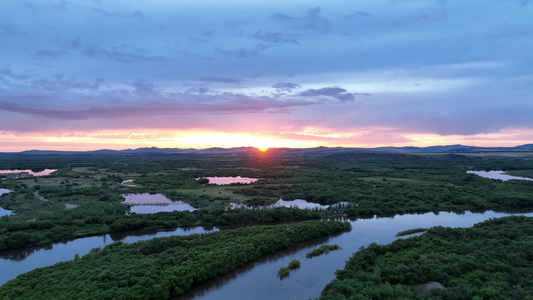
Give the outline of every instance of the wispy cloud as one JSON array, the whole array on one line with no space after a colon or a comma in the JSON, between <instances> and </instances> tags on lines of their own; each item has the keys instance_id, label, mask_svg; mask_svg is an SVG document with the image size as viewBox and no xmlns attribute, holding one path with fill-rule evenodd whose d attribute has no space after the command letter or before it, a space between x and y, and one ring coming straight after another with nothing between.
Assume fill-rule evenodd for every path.
<instances>
[{"instance_id":1,"label":"wispy cloud","mask_svg":"<svg viewBox=\"0 0 533 300\"><path fill-rule=\"evenodd\" d=\"M278 93L285 92L292 92L292 90L301 88L301 86L297 84L293 83L284 82L280 82L273 85L273 86L271 87L276 89Z\"/></svg>"},{"instance_id":2,"label":"wispy cloud","mask_svg":"<svg viewBox=\"0 0 533 300\"><path fill-rule=\"evenodd\" d=\"M9 23L0 23L0 36L5 37L11 37L24 36L25 34L23 30L19 26L8 22Z\"/></svg>"},{"instance_id":3,"label":"wispy cloud","mask_svg":"<svg viewBox=\"0 0 533 300\"><path fill-rule=\"evenodd\" d=\"M309 89L298 94L298 96L311 97L315 97L320 99L325 102L328 101L335 100L342 103L346 102L350 102L354 101L356 96L360 94L354 93L350 93L345 89L337 87L327 87L319 89ZM363 95L369 95L368 93Z\"/></svg>"},{"instance_id":4,"label":"wispy cloud","mask_svg":"<svg viewBox=\"0 0 533 300\"><path fill-rule=\"evenodd\" d=\"M288 24L291 28L319 33L328 33L332 32L332 23L326 18L320 15L321 11L320 7L315 7L304 12L304 14L300 17L295 17L284 13L278 12L274 13L271 18Z\"/></svg>"},{"instance_id":5,"label":"wispy cloud","mask_svg":"<svg viewBox=\"0 0 533 300\"><path fill-rule=\"evenodd\" d=\"M216 83L225 83L236 84L240 84L245 80L237 78L222 77L208 76L210 77L206 77L198 78L199 81L211 82Z\"/></svg>"},{"instance_id":6,"label":"wispy cloud","mask_svg":"<svg viewBox=\"0 0 533 300\"><path fill-rule=\"evenodd\" d=\"M373 15L371 14L366 12L360 11L351 11L353 12L344 15L342 16L346 19L357 19L363 17L369 17Z\"/></svg>"},{"instance_id":7,"label":"wispy cloud","mask_svg":"<svg viewBox=\"0 0 533 300\"><path fill-rule=\"evenodd\" d=\"M266 32L258 31L252 36L255 38L262 41L275 44L284 43L288 43L293 44L300 45L300 43L297 39L297 35L293 34L277 32Z\"/></svg>"},{"instance_id":8,"label":"wispy cloud","mask_svg":"<svg viewBox=\"0 0 533 300\"><path fill-rule=\"evenodd\" d=\"M117 105L92 103L90 96L79 100L85 102L67 106L63 105L59 106L51 105L50 97L29 95L13 97L7 97L0 95L0 111L9 111L24 114L35 115L53 119L66 120L91 119L119 119L140 116L152 116L206 114L244 114L267 113L287 113L286 109L303 106L315 105L317 102L303 101L281 101L267 97L251 97L243 94L225 93L212 95L185 93L175 93L174 98L156 99L139 102L131 102ZM46 107L41 107L21 105L21 103L34 103L47 102ZM136 94L143 96L137 89ZM152 94L150 90L147 94Z\"/></svg>"},{"instance_id":9,"label":"wispy cloud","mask_svg":"<svg viewBox=\"0 0 533 300\"><path fill-rule=\"evenodd\" d=\"M83 54L87 56L111 60L119 62L163 62L169 60L166 57L157 55L149 55L145 54L143 49L135 47L125 44L118 46L114 46L106 48L97 43L93 43L86 45L82 51Z\"/></svg>"},{"instance_id":10,"label":"wispy cloud","mask_svg":"<svg viewBox=\"0 0 533 300\"><path fill-rule=\"evenodd\" d=\"M93 9L92 7L92 12L105 17L114 18L137 18L141 19L144 18L144 14L142 11L138 10L131 12L118 11L114 12L108 11L101 8L94 7Z\"/></svg>"}]
</instances>

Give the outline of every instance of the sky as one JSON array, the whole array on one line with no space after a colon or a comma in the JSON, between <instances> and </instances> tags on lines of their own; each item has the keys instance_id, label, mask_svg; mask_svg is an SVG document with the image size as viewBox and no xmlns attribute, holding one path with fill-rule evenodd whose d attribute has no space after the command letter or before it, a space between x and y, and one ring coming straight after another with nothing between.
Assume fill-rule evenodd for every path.
<instances>
[{"instance_id":1,"label":"sky","mask_svg":"<svg viewBox=\"0 0 533 300\"><path fill-rule=\"evenodd\" d=\"M143 147L180 148L239 147L335 147L424 146L460 144L475 146L512 146L533 143L533 0L400 0L302 1L136 0L41 0L37 1L1 0L0 21L0 152L31 150L63 150L132 149Z\"/></svg>"}]
</instances>

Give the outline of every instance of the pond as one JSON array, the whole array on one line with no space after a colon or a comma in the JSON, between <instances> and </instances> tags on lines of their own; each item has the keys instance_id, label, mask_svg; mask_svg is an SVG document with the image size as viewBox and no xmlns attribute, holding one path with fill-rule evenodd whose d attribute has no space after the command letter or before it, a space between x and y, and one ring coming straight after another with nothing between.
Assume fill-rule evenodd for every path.
<instances>
[{"instance_id":1,"label":"pond","mask_svg":"<svg viewBox=\"0 0 533 300\"><path fill-rule=\"evenodd\" d=\"M126 200L121 203L126 204L130 204L130 213L148 214L160 212L185 211L193 211L197 209L189 204L182 201L173 201L161 194L156 194L143 193L139 194L124 194L122 195Z\"/></svg>"},{"instance_id":2,"label":"pond","mask_svg":"<svg viewBox=\"0 0 533 300\"><path fill-rule=\"evenodd\" d=\"M59 262L66 261L74 259L75 254L82 256L88 253L92 248L100 248L111 243L119 241L127 243L131 243L158 237L181 235L186 235L211 232L220 230L216 227L188 227L156 232L144 231L137 231L109 234L91 237L80 238L65 242L56 243L48 247L30 247L0 252L0 286L20 274L31 271L36 268L53 265Z\"/></svg>"},{"instance_id":3,"label":"pond","mask_svg":"<svg viewBox=\"0 0 533 300\"><path fill-rule=\"evenodd\" d=\"M0 207L0 217L7 215L8 216L12 214L13 213L9 210L3 209L5 208Z\"/></svg>"},{"instance_id":4,"label":"pond","mask_svg":"<svg viewBox=\"0 0 533 300\"><path fill-rule=\"evenodd\" d=\"M226 185L228 185L234 183L250 184L258 180L259 179L254 178L250 178L237 176L235 177L201 177L209 180L209 184Z\"/></svg>"},{"instance_id":5,"label":"pond","mask_svg":"<svg viewBox=\"0 0 533 300\"><path fill-rule=\"evenodd\" d=\"M323 205L316 203L312 203L302 199L297 199L288 201L282 200L284 199L280 199L274 204L259 208L268 208L283 207L303 209L318 209L323 210L329 208L330 205ZM255 207L253 207L242 204L230 203L230 206L232 209L237 208L246 208L251 209ZM340 203L332 205L330 207L339 207L343 206L348 205L348 202L340 202Z\"/></svg>"},{"instance_id":6,"label":"pond","mask_svg":"<svg viewBox=\"0 0 533 300\"><path fill-rule=\"evenodd\" d=\"M11 215L13 213L9 210L7 210L1 207L0 208L0 217L7 215ZM8 193L12 191L11 190L2 188L0 188L0 196ZM1 206L1 201L0 204Z\"/></svg>"},{"instance_id":7,"label":"pond","mask_svg":"<svg viewBox=\"0 0 533 300\"><path fill-rule=\"evenodd\" d=\"M15 174L28 173L29 175L36 176L45 176L49 175L54 172L58 170L56 169L46 169L42 171L37 172L33 172L33 171L28 169L24 170L13 169L11 170L0 170L0 174Z\"/></svg>"},{"instance_id":8,"label":"pond","mask_svg":"<svg viewBox=\"0 0 533 300\"><path fill-rule=\"evenodd\" d=\"M468 174L474 174L485 178L494 179L498 179L503 181L512 180L510 179L520 180L533 181L533 179L532 178L522 177L512 176L507 174L506 175L504 171L467 171Z\"/></svg>"}]
</instances>

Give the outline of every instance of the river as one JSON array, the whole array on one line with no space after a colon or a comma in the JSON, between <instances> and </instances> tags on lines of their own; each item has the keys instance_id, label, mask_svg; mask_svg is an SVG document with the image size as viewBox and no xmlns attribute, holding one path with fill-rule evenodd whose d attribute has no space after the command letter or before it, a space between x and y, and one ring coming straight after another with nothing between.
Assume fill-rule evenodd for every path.
<instances>
[{"instance_id":1,"label":"river","mask_svg":"<svg viewBox=\"0 0 533 300\"><path fill-rule=\"evenodd\" d=\"M372 243L387 244L398 238L394 234L404 230L416 228L427 228L439 225L453 227L469 227L476 223L492 218L506 216L512 214L489 211L484 213L471 213L457 214L448 212L402 215L387 217L351 220L352 230L338 235L311 241L296 247L268 255L222 277L200 284L178 299L306 299L319 297L323 287L335 277L334 272L343 268L346 260L361 247ZM0 252L0 285L14 278L18 275L36 268L51 265L61 261L72 260L77 252L81 257L94 248L103 246L119 240L129 243L161 236L184 235L220 230L216 227L207 228L195 227L170 231L150 232L135 232L82 238L62 243L57 243L48 248L30 248ZM308 260L304 254L324 244L338 244L341 249ZM290 275L282 280L277 277L277 271L280 267L285 266L293 259L301 260L301 268L291 271ZM533 216L533 212L519 215Z\"/></svg>"},{"instance_id":2,"label":"river","mask_svg":"<svg viewBox=\"0 0 533 300\"><path fill-rule=\"evenodd\" d=\"M176 298L189 300L196 299L252 299L256 300L285 299L311 299L318 298L325 285L335 278L334 272L338 269L343 269L346 261L362 246L366 246L373 242L381 244L388 244L398 238L394 234L404 230L416 228L426 228L439 225L451 227L469 227L476 223L492 218L506 216L511 214L488 211L484 213L474 213L468 212L461 214L442 212L437 215L430 213L415 215L403 215L387 218L359 219L351 222L352 230L348 232L332 237L309 242L295 248L277 252L266 256L246 266L217 279L206 282L195 287L187 293ZM342 249L330 252L326 255L307 259L305 254L324 244L338 244ZM291 270L290 275L282 280L277 277L277 272L280 267L287 266L292 259L297 259L301 261L301 267L295 270ZM533 216L533 213L527 213L526 216Z\"/></svg>"},{"instance_id":3,"label":"river","mask_svg":"<svg viewBox=\"0 0 533 300\"><path fill-rule=\"evenodd\" d=\"M49 266L59 262L73 260L76 254L82 256L88 253L92 248L100 248L117 241L128 243L151 239L151 238L178 235L190 235L190 234L211 232L220 230L216 227L185 227L172 230L164 230L156 232L144 231L135 231L80 238L63 242L55 243L47 247L30 247L0 252L0 286L22 273L28 272L36 268Z\"/></svg>"}]
</instances>

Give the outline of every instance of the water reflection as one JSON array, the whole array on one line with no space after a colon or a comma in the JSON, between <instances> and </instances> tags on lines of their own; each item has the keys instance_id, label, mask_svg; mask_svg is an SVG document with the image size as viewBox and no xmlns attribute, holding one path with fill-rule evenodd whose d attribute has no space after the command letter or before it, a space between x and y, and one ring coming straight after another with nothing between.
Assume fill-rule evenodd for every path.
<instances>
[{"instance_id":1,"label":"water reflection","mask_svg":"<svg viewBox=\"0 0 533 300\"><path fill-rule=\"evenodd\" d=\"M374 217L363 219L351 220L352 231L303 243L296 247L276 252L261 258L222 277L201 284L178 299L313 299L319 297L323 287L333 279L335 270L343 268L346 260L361 247L372 243L387 244L397 239L396 232L416 228L427 228L438 225L454 227L468 227L488 219L517 214L488 211L483 213L466 212L461 214L448 212L402 215L391 217ZM72 260L76 254L82 256L88 253L91 249L105 246L116 241L128 243L159 237L177 235L187 235L235 228L235 226L227 227L192 227L158 231L135 231L82 238L53 244L47 247L36 247L0 252L0 286L18 275L40 267L48 266L63 261ZM321 256L308 259L306 253L326 243L339 245L341 249ZM285 266L293 259L301 260L301 268L291 271L289 276L282 280L278 278L277 271L280 267ZM519 215L533 216L533 212Z\"/></svg>"},{"instance_id":2,"label":"water reflection","mask_svg":"<svg viewBox=\"0 0 533 300\"><path fill-rule=\"evenodd\" d=\"M133 184L134 180L132 179L130 180L125 180L121 182L121 186L122 185L130 187L137 187L137 185Z\"/></svg>"},{"instance_id":3,"label":"water reflection","mask_svg":"<svg viewBox=\"0 0 533 300\"><path fill-rule=\"evenodd\" d=\"M8 216L12 214L13 213L9 210L5 209L1 207L0 208L0 217L8 215L6 216ZM6 189L0 188L0 196L1 196L10 192L12 191L8 189ZM0 205L2 204L0 201Z\"/></svg>"},{"instance_id":4,"label":"water reflection","mask_svg":"<svg viewBox=\"0 0 533 300\"><path fill-rule=\"evenodd\" d=\"M140 194L125 194L121 195L126 199L122 203L131 205L130 212L135 213L144 214L148 214L160 212L185 211L193 211L197 209L185 202L181 201L173 201L161 194L154 194L142 193Z\"/></svg>"},{"instance_id":5,"label":"water reflection","mask_svg":"<svg viewBox=\"0 0 533 300\"><path fill-rule=\"evenodd\" d=\"M344 268L345 261L362 246L366 246L371 243L387 244L399 238L394 235L400 231L416 228L427 228L439 225L453 227L468 227L491 218L506 216L511 214L488 211L484 213L477 213L467 212L463 214L457 214L449 212L431 213L380 218L376 217L351 221L352 231L332 237L312 241L287 251L280 251L258 260L223 277L200 284L185 294L173 299L201 299L205 300L212 299L317 299L325 285L335 278L335 270ZM326 243L340 245L340 249L321 256L308 259L304 254ZM285 266L293 259L301 260L301 268L291 271L290 275L281 281L277 276L277 271L280 267ZM533 216L533 213L527 213L526 216Z\"/></svg>"},{"instance_id":6,"label":"water reflection","mask_svg":"<svg viewBox=\"0 0 533 300\"><path fill-rule=\"evenodd\" d=\"M258 180L259 179L254 178L250 178L238 176L234 177L202 177L209 180L209 184L226 185L228 185L234 183L250 184Z\"/></svg>"},{"instance_id":7,"label":"water reflection","mask_svg":"<svg viewBox=\"0 0 533 300\"><path fill-rule=\"evenodd\" d=\"M531 178L524 177L512 176L507 174L503 171L467 171L468 174L474 174L485 178L494 179L498 179L504 181L515 179L516 180L520 180L533 181L533 179Z\"/></svg>"},{"instance_id":8,"label":"water reflection","mask_svg":"<svg viewBox=\"0 0 533 300\"><path fill-rule=\"evenodd\" d=\"M282 200L284 199L279 199L276 203L271 205L259 207L260 208L268 208L285 207L289 208L308 209L315 209L324 210L330 207L342 207L350 204L347 202L342 202L335 204L331 205L323 205L316 203L312 203L302 199L297 199L288 201ZM230 203L230 208L234 209L235 208L241 208L252 209L256 207L249 206L242 204ZM358 204L353 204L356 205Z\"/></svg>"},{"instance_id":9,"label":"water reflection","mask_svg":"<svg viewBox=\"0 0 533 300\"><path fill-rule=\"evenodd\" d=\"M88 253L92 248L100 248L117 241L128 243L151 239L157 237L198 234L218 231L219 227L208 226L204 227L189 227L177 228L173 230L151 231L134 231L81 238L57 243L44 247L30 247L0 252L0 286L20 274L28 272L36 268L48 266L64 261L72 260L76 254L82 256Z\"/></svg>"},{"instance_id":10,"label":"water reflection","mask_svg":"<svg viewBox=\"0 0 533 300\"><path fill-rule=\"evenodd\" d=\"M58 170L56 169L45 169L42 171L35 172L31 170L28 169L24 170L13 169L11 170L0 170L0 174L22 174L26 173L33 176L45 176L49 175L54 172Z\"/></svg>"},{"instance_id":11,"label":"water reflection","mask_svg":"<svg viewBox=\"0 0 533 300\"><path fill-rule=\"evenodd\" d=\"M6 216L6 215L8 216L12 214L13 213L9 210L3 209L5 208L0 207L0 217L2 216Z\"/></svg>"}]
</instances>

